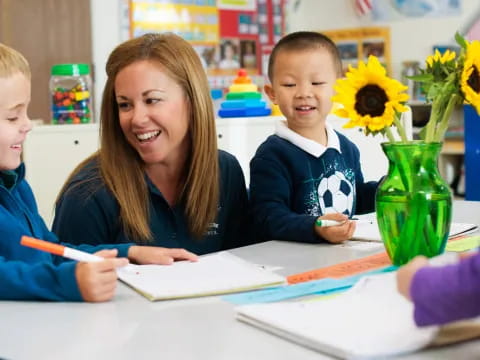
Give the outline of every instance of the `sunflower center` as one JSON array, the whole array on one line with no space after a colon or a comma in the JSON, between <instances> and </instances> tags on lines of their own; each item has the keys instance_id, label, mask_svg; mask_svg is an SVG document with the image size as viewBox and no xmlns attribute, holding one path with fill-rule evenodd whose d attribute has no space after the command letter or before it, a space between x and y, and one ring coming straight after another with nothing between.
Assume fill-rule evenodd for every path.
<instances>
[{"instance_id":1,"label":"sunflower center","mask_svg":"<svg viewBox=\"0 0 480 360\"><path fill-rule=\"evenodd\" d=\"M473 66L473 70L467 81L467 83L475 92L476 93L480 93L480 75L478 70L476 66Z\"/></svg>"},{"instance_id":2,"label":"sunflower center","mask_svg":"<svg viewBox=\"0 0 480 360\"><path fill-rule=\"evenodd\" d=\"M380 116L384 113L385 109L385 104L388 100L386 93L382 88L377 85L371 85L371 84L363 87L357 92L356 97L355 108L356 112L363 116L368 115L373 116Z\"/></svg>"}]
</instances>

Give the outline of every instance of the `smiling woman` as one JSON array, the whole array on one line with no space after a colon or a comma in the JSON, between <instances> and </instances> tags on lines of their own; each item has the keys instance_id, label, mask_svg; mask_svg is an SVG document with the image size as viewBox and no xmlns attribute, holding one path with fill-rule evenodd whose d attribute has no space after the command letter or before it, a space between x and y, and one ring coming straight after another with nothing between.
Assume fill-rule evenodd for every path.
<instances>
[{"instance_id":1,"label":"smiling woman","mask_svg":"<svg viewBox=\"0 0 480 360\"><path fill-rule=\"evenodd\" d=\"M246 214L247 198L243 174L237 160L231 155L217 149L213 106L209 93L208 82L197 54L187 42L174 34L148 34L119 45L110 55L106 68L108 77L103 96L101 116L101 149L78 166L66 183L58 198L53 229L68 242L78 244L86 240L90 243L127 242L147 243L167 247L182 247L201 254L239 246L248 243Z\"/></svg>"}]
</instances>

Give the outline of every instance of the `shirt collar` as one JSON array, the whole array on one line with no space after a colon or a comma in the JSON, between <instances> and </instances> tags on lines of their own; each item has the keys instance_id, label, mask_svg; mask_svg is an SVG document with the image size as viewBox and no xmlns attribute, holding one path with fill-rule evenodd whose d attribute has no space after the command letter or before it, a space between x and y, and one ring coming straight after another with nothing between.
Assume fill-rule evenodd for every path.
<instances>
[{"instance_id":1,"label":"shirt collar","mask_svg":"<svg viewBox=\"0 0 480 360\"><path fill-rule=\"evenodd\" d=\"M276 123L276 127L275 134L280 137L288 141L315 157L319 157L329 148L334 149L341 153L339 140L338 136L332 127L327 123L325 123L326 130L327 134L327 139L328 143L326 147L310 139L304 137L290 129L287 125L285 120L281 120Z\"/></svg>"},{"instance_id":2,"label":"shirt collar","mask_svg":"<svg viewBox=\"0 0 480 360\"><path fill-rule=\"evenodd\" d=\"M2 186L9 190L11 190L17 183L19 176L15 170L3 170L5 171L0 171L0 186Z\"/></svg>"}]
</instances>

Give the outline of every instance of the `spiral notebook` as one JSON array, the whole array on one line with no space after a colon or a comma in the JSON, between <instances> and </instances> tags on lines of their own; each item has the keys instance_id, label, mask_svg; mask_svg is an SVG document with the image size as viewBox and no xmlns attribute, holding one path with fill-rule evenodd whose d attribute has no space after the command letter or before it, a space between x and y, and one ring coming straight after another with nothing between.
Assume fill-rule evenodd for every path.
<instances>
[{"instance_id":1,"label":"spiral notebook","mask_svg":"<svg viewBox=\"0 0 480 360\"><path fill-rule=\"evenodd\" d=\"M119 270L118 275L122 281L152 301L183 298L215 295L245 291L282 284L285 282L285 278L261 268L257 265L248 262L228 252L221 252L203 256L196 262L182 261L169 265L129 265Z\"/></svg>"},{"instance_id":2,"label":"spiral notebook","mask_svg":"<svg viewBox=\"0 0 480 360\"><path fill-rule=\"evenodd\" d=\"M367 241L382 242L381 236L379 231L375 213L370 213L365 215L355 216L359 221L357 222L355 231L351 240ZM451 223L449 235L449 238L467 234L475 231L479 228L476 224L464 223Z\"/></svg>"},{"instance_id":3,"label":"spiral notebook","mask_svg":"<svg viewBox=\"0 0 480 360\"><path fill-rule=\"evenodd\" d=\"M417 327L413 320L413 305L396 291L395 273L387 273L363 278L350 290L341 295L325 300L246 305L235 308L237 319L278 336L320 352L344 359L353 359L380 358L412 352L433 345L441 345L470 339L480 336L480 321L459 322L443 327L432 326L421 328Z\"/></svg>"}]
</instances>

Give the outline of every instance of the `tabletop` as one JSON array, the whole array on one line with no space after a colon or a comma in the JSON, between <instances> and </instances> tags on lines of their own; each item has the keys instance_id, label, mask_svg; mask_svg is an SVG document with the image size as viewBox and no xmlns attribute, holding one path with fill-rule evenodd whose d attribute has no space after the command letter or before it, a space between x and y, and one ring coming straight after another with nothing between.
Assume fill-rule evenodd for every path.
<instances>
[{"instance_id":1,"label":"tabletop","mask_svg":"<svg viewBox=\"0 0 480 360\"><path fill-rule=\"evenodd\" d=\"M235 320L233 306L219 297L209 297L168 301L152 302L120 283L116 295L112 302L99 304L55 302L0 301L0 359L16 360L29 359L136 359L156 358L163 359L270 359L274 360L291 359L330 359L330 357L282 339ZM369 255L378 251L323 244L308 244L279 241L271 241L232 250L232 253L254 263L272 267L280 274L289 275ZM463 344L437 349L426 350L405 356L401 359L479 359L480 341L472 341ZM480 202L470 202L456 201L454 205L454 221L480 223Z\"/></svg>"}]
</instances>

